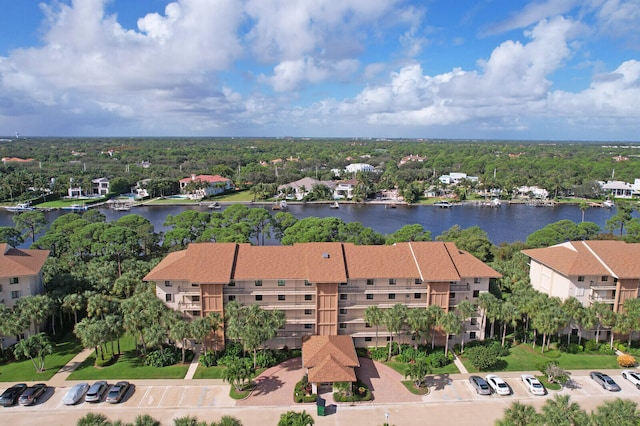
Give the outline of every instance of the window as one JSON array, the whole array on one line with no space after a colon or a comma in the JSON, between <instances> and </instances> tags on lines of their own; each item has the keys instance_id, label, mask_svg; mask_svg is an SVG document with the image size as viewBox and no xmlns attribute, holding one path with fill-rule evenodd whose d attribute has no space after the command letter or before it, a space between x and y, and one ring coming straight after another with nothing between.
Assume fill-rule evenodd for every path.
<instances>
[{"instance_id":1,"label":"window","mask_svg":"<svg viewBox=\"0 0 640 426\"><path fill-rule=\"evenodd\" d=\"M235 281L230 281L228 284L228 286L233 287L235 287Z\"/></svg>"},{"instance_id":2,"label":"window","mask_svg":"<svg viewBox=\"0 0 640 426\"><path fill-rule=\"evenodd\" d=\"M422 284L422 280L420 278L416 278L414 281L414 283L420 285L418 284Z\"/></svg>"},{"instance_id":3,"label":"window","mask_svg":"<svg viewBox=\"0 0 640 426\"><path fill-rule=\"evenodd\" d=\"M342 315L346 315L347 313L347 309L342 308L339 310L339 314Z\"/></svg>"},{"instance_id":4,"label":"window","mask_svg":"<svg viewBox=\"0 0 640 426\"><path fill-rule=\"evenodd\" d=\"M286 300L286 296L284 295L278 295L278 301L284 301Z\"/></svg>"},{"instance_id":5,"label":"window","mask_svg":"<svg viewBox=\"0 0 640 426\"><path fill-rule=\"evenodd\" d=\"M305 280L304 285L307 286L311 286L312 284L307 280Z\"/></svg>"},{"instance_id":6,"label":"window","mask_svg":"<svg viewBox=\"0 0 640 426\"><path fill-rule=\"evenodd\" d=\"M455 299L456 295L456 293L454 292L450 292L449 294L449 298L451 299Z\"/></svg>"},{"instance_id":7,"label":"window","mask_svg":"<svg viewBox=\"0 0 640 426\"><path fill-rule=\"evenodd\" d=\"M421 297L421 293L414 293L414 299L420 299Z\"/></svg>"},{"instance_id":8,"label":"window","mask_svg":"<svg viewBox=\"0 0 640 426\"><path fill-rule=\"evenodd\" d=\"M578 282L583 282L585 281L585 277L583 276L578 276Z\"/></svg>"},{"instance_id":9,"label":"window","mask_svg":"<svg viewBox=\"0 0 640 426\"><path fill-rule=\"evenodd\" d=\"M255 295L255 300L258 301L262 301L263 297L262 295Z\"/></svg>"},{"instance_id":10,"label":"window","mask_svg":"<svg viewBox=\"0 0 640 426\"><path fill-rule=\"evenodd\" d=\"M12 299L16 299L21 297L21 291L19 290L13 290L15 291L11 291L11 297Z\"/></svg>"},{"instance_id":11,"label":"window","mask_svg":"<svg viewBox=\"0 0 640 426\"><path fill-rule=\"evenodd\" d=\"M396 279L392 278L390 279L389 280L389 285L396 285Z\"/></svg>"},{"instance_id":12,"label":"window","mask_svg":"<svg viewBox=\"0 0 640 426\"><path fill-rule=\"evenodd\" d=\"M473 297L475 298L479 297L479 292L480 294L479 290L474 290L473 293Z\"/></svg>"},{"instance_id":13,"label":"window","mask_svg":"<svg viewBox=\"0 0 640 426\"><path fill-rule=\"evenodd\" d=\"M305 295L304 298L305 301L311 301L312 299L312 295Z\"/></svg>"},{"instance_id":14,"label":"window","mask_svg":"<svg viewBox=\"0 0 640 426\"><path fill-rule=\"evenodd\" d=\"M278 281L277 285L280 286L285 286L286 283L285 280L278 280Z\"/></svg>"},{"instance_id":15,"label":"window","mask_svg":"<svg viewBox=\"0 0 640 426\"><path fill-rule=\"evenodd\" d=\"M388 294L388 299L390 300L394 300L396 297L397 296L393 293L389 293L391 294Z\"/></svg>"},{"instance_id":16,"label":"window","mask_svg":"<svg viewBox=\"0 0 640 426\"><path fill-rule=\"evenodd\" d=\"M477 318L473 317L470 320L470 324L473 325L477 325Z\"/></svg>"},{"instance_id":17,"label":"window","mask_svg":"<svg viewBox=\"0 0 640 426\"><path fill-rule=\"evenodd\" d=\"M609 277L607 276L602 276L601 279L602 282L607 282Z\"/></svg>"},{"instance_id":18,"label":"window","mask_svg":"<svg viewBox=\"0 0 640 426\"><path fill-rule=\"evenodd\" d=\"M371 324L367 323L365 323L365 328L371 328L372 327Z\"/></svg>"},{"instance_id":19,"label":"window","mask_svg":"<svg viewBox=\"0 0 640 426\"><path fill-rule=\"evenodd\" d=\"M347 327L346 328L346 323L339 323L339 328L342 329L346 329Z\"/></svg>"},{"instance_id":20,"label":"window","mask_svg":"<svg viewBox=\"0 0 640 426\"><path fill-rule=\"evenodd\" d=\"M168 302L172 302L173 300L172 294L171 293L167 293L166 295L165 293L165 301Z\"/></svg>"},{"instance_id":21,"label":"window","mask_svg":"<svg viewBox=\"0 0 640 426\"><path fill-rule=\"evenodd\" d=\"M194 287L199 287L199 283L192 283L191 286Z\"/></svg>"},{"instance_id":22,"label":"window","mask_svg":"<svg viewBox=\"0 0 640 426\"><path fill-rule=\"evenodd\" d=\"M14 277L10 278L10 284L19 284L19 278L17 277Z\"/></svg>"},{"instance_id":23,"label":"window","mask_svg":"<svg viewBox=\"0 0 640 426\"><path fill-rule=\"evenodd\" d=\"M369 285L374 285L374 279L367 279L366 284Z\"/></svg>"},{"instance_id":24,"label":"window","mask_svg":"<svg viewBox=\"0 0 640 426\"><path fill-rule=\"evenodd\" d=\"M476 333L475 331L471 331L469 334L470 339L476 339Z\"/></svg>"},{"instance_id":25,"label":"window","mask_svg":"<svg viewBox=\"0 0 640 426\"><path fill-rule=\"evenodd\" d=\"M584 288L576 287L575 290L575 296L578 297L583 297L584 295L585 290Z\"/></svg>"},{"instance_id":26,"label":"window","mask_svg":"<svg viewBox=\"0 0 640 426\"><path fill-rule=\"evenodd\" d=\"M307 323L305 325L304 323L304 328L307 329L311 329L313 328L313 324Z\"/></svg>"},{"instance_id":27,"label":"window","mask_svg":"<svg viewBox=\"0 0 640 426\"><path fill-rule=\"evenodd\" d=\"M196 310L192 311L192 316L196 317L200 317L201 316L201 312L199 310Z\"/></svg>"},{"instance_id":28,"label":"window","mask_svg":"<svg viewBox=\"0 0 640 426\"><path fill-rule=\"evenodd\" d=\"M229 302L234 301L236 300L236 296L234 295L230 295L229 294L228 299Z\"/></svg>"},{"instance_id":29,"label":"window","mask_svg":"<svg viewBox=\"0 0 640 426\"><path fill-rule=\"evenodd\" d=\"M311 315L312 313L312 309L305 309L304 312L305 315Z\"/></svg>"},{"instance_id":30,"label":"window","mask_svg":"<svg viewBox=\"0 0 640 426\"><path fill-rule=\"evenodd\" d=\"M347 300L347 294L343 293L341 294L340 295L340 300Z\"/></svg>"},{"instance_id":31,"label":"window","mask_svg":"<svg viewBox=\"0 0 640 426\"><path fill-rule=\"evenodd\" d=\"M368 336L370 337L365 337L365 342L370 342L372 341L372 337Z\"/></svg>"},{"instance_id":32,"label":"window","mask_svg":"<svg viewBox=\"0 0 640 426\"><path fill-rule=\"evenodd\" d=\"M255 280L255 286L262 286L262 280Z\"/></svg>"},{"instance_id":33,"label":"window","mask_svg":"<svg viewBox=\"0 0 640 426\"><path fill-rule=\"evenodd\" d=\"M481 281L480 278L476 277L475 279L474 277L474 284L480 284Z\"/></svg>"},{"instance_id":34,"label":"window","mask_svg":"<svg viewBox=\"0 0 640 426\"><path fill-rule=\"evenodd\" d=\"M167 287L172 287L172 285L171 281L167 280L164 281L164 286Z\"/></svg>"},{"instance_id":35,"label":"window","mask_svg":"<svg viewBox=\"0 0 640 426\"><path fill-rule=\"evenodd\" d=\"M366 294L366 299L368 300L372 300L374 299L374 295L372 294Z\"/></svg>"}]
</instances>

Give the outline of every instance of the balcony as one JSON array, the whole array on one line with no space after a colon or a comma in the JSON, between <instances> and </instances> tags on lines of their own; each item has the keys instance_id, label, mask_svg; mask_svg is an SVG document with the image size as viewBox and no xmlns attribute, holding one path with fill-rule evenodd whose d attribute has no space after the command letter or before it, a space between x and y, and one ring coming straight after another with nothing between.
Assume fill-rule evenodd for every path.
<instances>
[{"instance_id":1,"label":"balcony","mask_svg":"<svg viewBox=\"0 0 640 426\"><path fill-rule=\"evenodd\" d=\"M200 310L201 308L201 304L202 303L198 302L182 301L184 302L178 302L178 309L183 310Z\"/></svg>"},{"instance_id":2,"label":"balcony","mask_svg":"<svg viewBox=\"0 0 640 426\"><path fill-rule=\"evenodd\" d=\"M457 284L450 284L450 291L452 292L456 292L471 291L470 289L470 285L467 283L459 283Z\"/></svg>"},{"instance_id":3,"label":"balcony","mask_svg":"<svg viewBox=\"0 0 640 426\"><path fill-rule=\"evenodd\" d=\"M600 282L590 281L590 287L592 290L599 291L603 291L607 290L611 291L617 289L617 287L615 283L605 282Z\"/></svg>"},{"instance_id":4,"label":"balcony","mask_svg":"<svg viewBox=\"0 0 640 426\"><path fill-rule=\"evenodd\" d=\"M611 304L615 303L615 296L604 296L596 294L591 294L589 295L589 299L592 303L595 302L599 302L604 303Z\"/></svg>"},{"instance_id":5,"label":"balcony","mask_svg":"<svg viewBox=\"0 0 640 426\"><path fill-rule=\"evenodd\" d=\"M200 287L186 286L179 286L178 288L178 292L184 294L188 294L199 295L200 293Z\"/></svg>"}]
</instances>

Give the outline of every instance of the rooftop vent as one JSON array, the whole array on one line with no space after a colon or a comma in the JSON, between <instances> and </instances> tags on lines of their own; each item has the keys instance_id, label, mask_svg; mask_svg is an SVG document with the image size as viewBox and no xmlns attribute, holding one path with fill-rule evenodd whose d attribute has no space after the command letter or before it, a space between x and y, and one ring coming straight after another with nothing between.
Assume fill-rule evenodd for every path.
<instances>
[{"instance_id":1,"label":"rooftop vent","mask_svg":"<svg viewBox=\"0 0 640 426\"><path fill-rule=\"evenodd\" d=\"M330 257L329 253L325 252L322 255L322 257L326 259L330 258Z\"/></svg>"}]
</instances>

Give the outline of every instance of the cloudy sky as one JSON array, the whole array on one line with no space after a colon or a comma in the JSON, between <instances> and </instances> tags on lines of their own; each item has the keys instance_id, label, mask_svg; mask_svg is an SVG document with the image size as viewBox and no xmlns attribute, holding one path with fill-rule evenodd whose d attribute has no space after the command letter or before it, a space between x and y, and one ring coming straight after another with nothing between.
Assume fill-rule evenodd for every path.
<instances>
[{"instance_id":1,"label":"cloudy sky","mask_svg":"<svg viewBox=\"0 0 640 426\"><path fill-rule=\"evenodd\" d=\"M640 141L640 0L453 0L42 0L4 0L0 15L0 135L47 136L280 136L468 138Z\"/></svg>"}]
</instances>

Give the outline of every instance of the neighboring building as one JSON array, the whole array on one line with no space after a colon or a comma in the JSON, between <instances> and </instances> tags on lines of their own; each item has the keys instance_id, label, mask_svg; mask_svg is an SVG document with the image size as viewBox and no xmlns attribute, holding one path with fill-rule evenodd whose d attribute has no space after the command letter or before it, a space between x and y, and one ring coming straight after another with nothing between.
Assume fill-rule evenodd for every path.
<instances>
[{"instance_id":1,"label":"neighboring building","mask_svg":"<svg viewBox=\"0 0 640 426\"><path fill-rule=\"evenodd\" d=\"M465 173L453 172L447 175L443 175L439 177L440 182L447 185L452 184L457 184L465 180L472 182L478 182L479 178L475 176L469 176Z\"/></svg>"},{"instance_id":2,"label":"neighboring building","mask_svg":"<svg viewBox=\"0 0 640 426\"><path fill-rule=\"evenodd\" d=\"M27 296L37 295L43 293L43 285L42 268L49 254L49 250L21 249L17 249L12 247L5 243L0 243L0 303L10 308L14 307L18 299ZM15 337L1 337L4 347L6 347L16 342Z\"/></svg>"},{"instance_id":3,"label":"neighboring building","mask_svg":"<svg viewBox=\"0 0 640 426\"><path fill-rule=\"evenodd\" d=\"M181 192L183 193L187 193L194 198L202 198L206 196L211 196L219 194L232 189L232 180L218 175L198 175L192 174L191 177L180 179L179 183ZM188 191L187 186L192 182L201 182L203 186L194 190Z\"/></svg>"},{"instance_id":4,"label":"neighboring building","mask_svg":"<svg viewBox=\"0 0 640 426\"><path fill-rule=\"evenodd\" d=\"M334 181L322 181L307 177L306 177L299 180L278 186L279 195L280 197L284 196L287 190L291 191L293 192L286 196L287 199L303 200L305 196L309 194L315 185L325 185L332 191L336 185Z\"/></svg>"},{"instance_id":5,"label":"neighboring building","mask_svg":"<svg viewBox=\"0 0 640 426\"><path fill-rule=\"evenodd\" d=\"M339 181L335 187L333 191L333 199L351 199L353 196L353 192L355 188L359 182L357 179L350 179L352 180Z\"/></svg>"},{"instance_id":6,"label":"neighboring building","mask_svg":"<svg viewBox=\"0 0 640 426\"><path fill-rule=\"evenodd\" d=\"M585 306L589 306L596 301L610 304L614 312L620 312L626 299L638 297L640 284L640 244L631 244L620 241L597 241L572 241L545 248L531 249L522 251L530 260L530 278L532 286L537 290L564 300L572 296L576 298Z\"/></svg>"},{"instance_id":7,"label":"neighboring building","mask_svg":"<svg viewBox=\"0 0 640 426\"><path fill-rule=\"evenodd\" d=\"M4 157L0 160L4 163L27 163L35 161L33 158L21 159L23 158L13 157Z\"/></svg>"},{"instance_id":8,"label":"neighboring building","mask_svg":"<svg viewBox=\"0 0 640 426\"><path fill-rule=\"evenodd\" d=\"M348 382L357 382L355 368L360 366L359 360L351 337L346 335L329 335L327 336L305 336L302 340L302 365L306 370L308 378L308 382L312 384L312 393L322 393L323 389L318 391L319 386L325 383Z\"/></svg>"},{"instance_id":9,"label":"neighboring building","mask_svg":"<svg viewBox=\"0 0 640 426\"><path fill-rule=\"evenodd\" d=\"M613 198L631 198L640 195L640 179L635 179L633 184L622 181L605 181L607 182L600 181L598 182L605 193L609 196Z\"/></svg>"},{"instance_id":10,"label":"neighboring building","mask_svg":"<svg viewBox=\"0 0 640 426\"><path fill-rule=\"evenodd\" d=\"M403 157L400 161L398 165L401 166L407 163L412 162L424 162L424 159L425 161L427 157L422 157L418 155L410 155Z\"/></svg>"},{"instance_id":11,"label":"neighboring building","mask_svg":"<svg viewBox=\"0 0 640 426\"><path fill-rule=\"evenodd\" d=\"M303 243L290 246L255 246L231 243L191 243L186 250L170 253L143 280L155 282L157 296L170 307L181 312L189 319L205 316L210 312L224 313L224 305L233 300L245 305L258 304L266 309L280 309L286 313L286 325L268 346L274 347L301 347L303 337L313 335L329 336L344 335L352 336L356 347L372 346L377 332L363 320L365 308L374 305L386 310L399 302L413 308L426 308L435 303L448 312L463 300L473 301L489 289L489 280L501 277L499 273L468 253L457 249L454 243L438 242L411 242L385 246L359 246L348 243ZM478 315L465 322L465 339L484 339ZM382 326L379 332L381 345L389 335ZM409 336L399 336L400 341L408 341ZM443 344L443 334L435 337Z\"/></svg>"},{"instance_id":12,"label":"neighboring building","mask_svg":"<svg viewBox=\"0 0 640 426\"><path fill-rule=\"evenodd\" d=\"M517 189L519 195L530 196L537 199L547 199L549 195L548 191L546 189L540 188L536 186L522 186Z\"/></svg>"},{"instance_id":13,"label":"neighboring building","mask_svg":"<svg viewBox=\"0 0 640 426\"><path fill-rule=\"evenodd\" d=\"M346 166L345 171L348 173L369 172L373 172L375 171L375 167L369 164L363 163L354 163Z\"/></svg>"},{"instance_id":14,"label":"neighboring building","mask_svg":"<svg viewBox=\"0 0 640 426\"><path fill-rule=\"evenodd\" d=\"M104 196L108 194L109 192L109 179L105 178L98 178L92 180L92 193L93 195Z\"/></svg>"},{"instance_id":15,"label":"neighboring building","mask_svg":"<svg viewBox=\"0 0 640 426\"><path fill-rule=\"evenodd\" d=\"M84 195L82 188L78 186L70 186L68 190L68 196L71 198L76 198L83 197Z\"/></svg>"}]
</instances>

